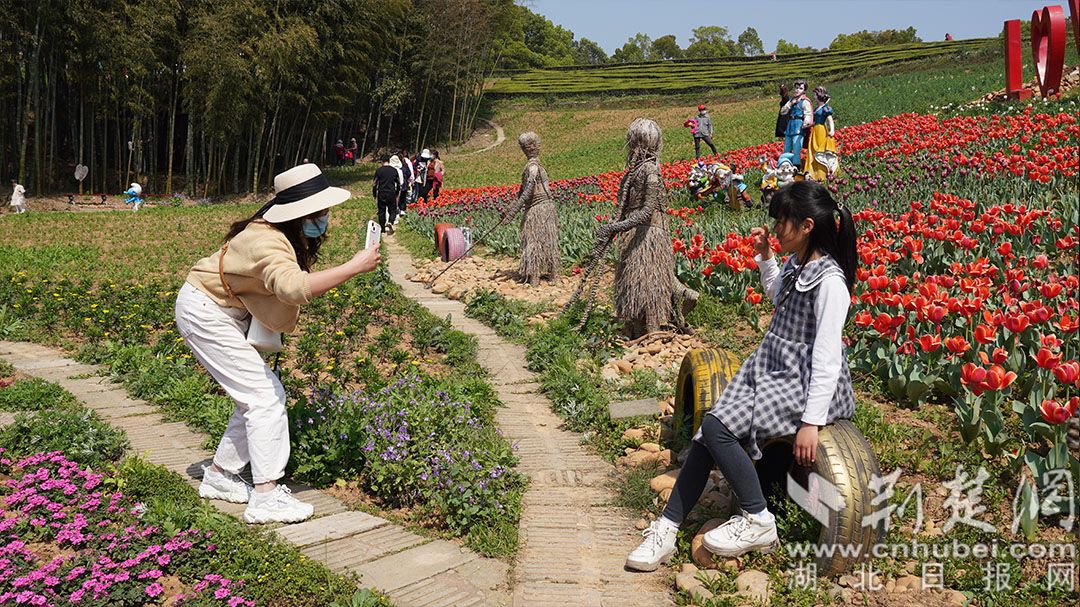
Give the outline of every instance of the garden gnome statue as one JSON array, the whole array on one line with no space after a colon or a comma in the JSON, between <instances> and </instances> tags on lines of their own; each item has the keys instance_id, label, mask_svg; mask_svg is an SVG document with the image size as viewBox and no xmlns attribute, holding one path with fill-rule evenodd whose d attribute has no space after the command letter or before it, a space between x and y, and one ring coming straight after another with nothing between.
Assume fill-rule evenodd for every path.
<instances>
[{"instance_id":1,"label":"garden gnome statue","mask_svg":"<svg viewBox=\"0 0 1080 607\"><path fill-rule=\"evenodd\" d=\"M596 250L602 250L617 235L625 232L626 236L620 240L621 248L615 274L615 312L627 325L627 333L631 339L660 329L662 325L673 324L681 329L685 328L684 314L696 304L698 293L684 286L675 276L675 262L667 216L667 195L661 175L658 156L661 148L662 136L660 127L652 120L640 118L632 122L627 133L628 156L626 173L620 182L615 220L598 228Z\"/></svg>"},{"instance_id":2,"label":"garden gnome statue","mask_svg":"<svg viewBox=\"0 0 1080 607\"><path fill-rule=\"evenodd\" d=\"M558 244L558 219L555 206L550 193L547 173L540 161L540 137L532 131L520 134L518 142L527 159L522 176L522 184L518 195L504 219L511 219L524 209L520 231L521 239L521 257L519 271L521 278L534 286L538 285L542 276L557 276L561 262Z\"/></svg>"}]
</instances>

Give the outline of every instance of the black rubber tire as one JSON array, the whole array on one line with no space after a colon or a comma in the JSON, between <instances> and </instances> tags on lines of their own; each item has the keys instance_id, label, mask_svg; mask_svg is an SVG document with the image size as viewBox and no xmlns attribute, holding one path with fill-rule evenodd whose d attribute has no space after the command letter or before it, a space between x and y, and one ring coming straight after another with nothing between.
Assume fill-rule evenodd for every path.
<instances>
[{"instance_id":1,"label":"black rubber tire","mask_svg":"<svg viewBox=\"0 0 1080 607\"><path fill-rule=\"evenodd\" d=\"M839 549L815 559L818 575L831 576L845 572L869 555L870 549L884 538L884 521L874 526L863 527L862 520L874 512L870 482L880 471L878 460L867 440L851 421L843 420L826 426L820 430L816 461L813 470L826 481L835 485L844 497L844 508L838 512L829 512L829 525L821 527L818 544L834 546L861 546L856 557ZM692 436L700 425L702 416L717 400L738 366L736 358L724 350L696 349L688 353L682 363L678 377L673 425L675 448ZM788 471L805 488L810 470L793 466L792 447L794 436L770 439L762 445L763 457L757 463L760 481L767 496L778 483L784 488Z\"/></svg>"}]
</instances>

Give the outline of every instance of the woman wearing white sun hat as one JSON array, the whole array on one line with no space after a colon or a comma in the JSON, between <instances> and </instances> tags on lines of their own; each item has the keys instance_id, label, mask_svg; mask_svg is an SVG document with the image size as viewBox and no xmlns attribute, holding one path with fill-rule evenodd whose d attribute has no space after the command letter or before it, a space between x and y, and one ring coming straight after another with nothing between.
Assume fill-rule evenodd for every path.
<instances>
[{"instance_id":1,"label":"woman wearing white sun hat","mask_svg":"<svg viewBox=\"0 0 1080 607\"><path fill-rule=\"evenodd\" d=\"M297 522L312 516L313 506L295 499L287 487L277 482L284 474L290 451L285 392L281 383L245 335L253 318L272 331L291 332L297 325L299 306L356 276L376 269L380 260L378 248L359 251L350 260L338 266L315 272L311 271L326 233L330 208L350 198L348 190L331 187L315 164L302 164L274 177L275 197L249 218L233 223L220 250L198 261L189 273L176 301L176 323L180 334L197 359L235 402L235 409L210 466L205 467L199 496L247 504L243 519L250 523ZM237 474L250 463L255 488L246 484Z\"/></svg>"}]
</instances>

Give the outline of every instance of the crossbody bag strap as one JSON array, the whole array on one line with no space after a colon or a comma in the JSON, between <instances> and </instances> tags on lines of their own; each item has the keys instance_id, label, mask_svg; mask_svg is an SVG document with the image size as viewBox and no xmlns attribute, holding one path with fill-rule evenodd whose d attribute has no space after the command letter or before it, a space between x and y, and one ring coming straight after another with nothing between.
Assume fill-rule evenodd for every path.
<instances>
[{"instance_id":1,"label":"crossbody bag strap","mask_svg":"<svg viewBox=\"0 0 1080 607\"><path fill-rule=\"evenodd\" d=\"M230 287L226 281L223 269L223 258L228 249L229 243L227 242L222 245L220 252L218 268L219 272L219 277L224 288L228 296L234 299L239 299Z\"/></svg>"}]
</instances>

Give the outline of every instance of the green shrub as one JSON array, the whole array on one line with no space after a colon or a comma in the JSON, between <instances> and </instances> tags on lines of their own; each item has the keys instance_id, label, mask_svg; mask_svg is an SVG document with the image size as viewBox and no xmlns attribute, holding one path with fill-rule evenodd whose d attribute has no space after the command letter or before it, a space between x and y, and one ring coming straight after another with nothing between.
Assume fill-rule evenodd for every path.
<instances>
[{"instance_id":1,"label":"green shrub","mask_svg":"<svg viewBox=\"0 0 1080 607\"><path fill-rule=\"evenodd\" d=\"M18 380L6 388L0 389L0 410L9 411L69 410L78 407L76 399L68 392L58 385L38 378Z\"/></svg>"},{"instance_id":2,"label":"green shrub","mask_svg":"<svg viewBox=\"0 0 1080 607\"><path fill-rule=\"evenodd\" d=\"M496 291L481 289L472 292L466 306L466 314L482 322L495 330L498 335L516 341L523 339L529 327L527 321L529 317L544 311L546 306L539 304L533 304L517 300L511 300Z\"/></svg>"},{"instance_id":3,"label":"green shrub","mask_svg":"<svg viewBox=\"0 0 1080 607\"><path fill-rule=\"evenodd\" d=\"M101 421L93 411L82 409L62 409L33 412L24 412L17 415L13 423L0 429L0 444L14 457L27 456L39 452L62 451L70 459L86 466L99 467L118 460L129 445L125 434Z\"/></svg>"}]
</instances>

